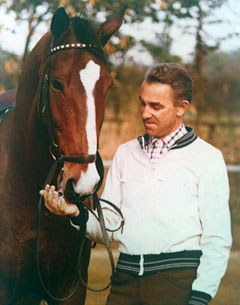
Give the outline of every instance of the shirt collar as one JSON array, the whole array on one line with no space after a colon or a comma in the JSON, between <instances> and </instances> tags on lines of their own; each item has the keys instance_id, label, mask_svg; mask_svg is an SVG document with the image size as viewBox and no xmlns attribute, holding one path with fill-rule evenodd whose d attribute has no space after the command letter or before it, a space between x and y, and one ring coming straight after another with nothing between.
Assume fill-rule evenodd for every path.
<instances>
[{"instance_id":1,"label":"shirt collar","mask_svg":"<svg viewBox=\"0 0 240 305\"><path fill-rule=\"evenodd\" d=\"M173 131L173 132L162 139L161 139L165 144L169 149L178 139L179 139L184 136L187 132L187 131L184 124L182 123L177 130Z\"/></svg>"},{"instance_id":2,"label":"shirt collar","mask_svg":"<svg viewBox=\"0 0 240 305\"><path fill-rule=\"evenodd\" d=\"M149 146L153 144L157 141L159 140L163 141L166 146L170 149L174 144L174 143L188 133L188 132L184 124L182 123L177 130L173 131L172 133L161 139L150 136L146 134L145 134L142 136L138 137L138 140L141 146L144 150Z\"/></svg>"}]
</instances>

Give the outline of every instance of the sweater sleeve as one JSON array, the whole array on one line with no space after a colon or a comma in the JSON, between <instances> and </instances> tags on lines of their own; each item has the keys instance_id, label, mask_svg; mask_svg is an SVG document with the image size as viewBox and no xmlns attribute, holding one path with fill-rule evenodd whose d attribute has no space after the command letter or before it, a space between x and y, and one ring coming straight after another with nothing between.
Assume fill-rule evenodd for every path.
<instances>
[{"instance_id":1,"label":"sweater sleeve","mask_svg":"<svg viewBox=\"0 0 240 305\"><path fill-rule=\"evenodd\" d=\"M121 191L121 162L122 164L121 155L121 145L117 151L113 159L112 165L110 169L107 176L105 186L101 198L107 200L111 202L119 208L121 208L121 198L122 200ZM106 228L113 230L119 227L122 220L120 216L116 211L116 210L106 203L101 202L102 210L104 217ZM94 214L98 217L97 213L95 210L93 213L89 213L89 218L87 224L87 232L86 236L90 239L95 241L99 243L103 243L102 234L100 226L98 221ZM108 231L108 236L110 241L114 240L114 233Z\"/></svg>"},{"instance_id":2,"label":"sweater sleeve","mask_svg":"<svg viewBox=\"0 0 240 305\"><path fill-rule=\"evenodd\" d=\"M203 162L204 166L201 171L202 173L199 179L198 192L200 221L202 226L202 235L200 241L200 243L202 254L197 272L197 276L192 286L192 292L191 299L189 304L193 304L193 299L198 298L200 293L200 299L205 295L206 297L204 302L195 304L208 304L208 301L215 296L221 280L226 270L232 241L231 234L230 216L228 200L229 202L229 185L226 166L221 153L217 150L212 156L208 155Z\"/></svg>"}]
</instances>

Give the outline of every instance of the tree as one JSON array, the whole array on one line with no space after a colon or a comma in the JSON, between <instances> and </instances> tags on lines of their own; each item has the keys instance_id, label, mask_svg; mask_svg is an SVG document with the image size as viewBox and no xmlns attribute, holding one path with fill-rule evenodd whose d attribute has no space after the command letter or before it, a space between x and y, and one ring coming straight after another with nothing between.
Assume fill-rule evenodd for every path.
<instances>
[{"instance_id":1,"label":"tree","mask_svg":"<svg viewBox=\"0 0 240 305\"><path fill-rule=\"evenodd\" d=\"M33 38L34 34L40 26L48 24L53 14L59 6L63 6L69 11L70 15L74 15L79 12L83 16L97 21L107 17L121 5L126 4L126 1L114 1L110 0L106 1L92 0L85 1L73 0L55 0L51 1L39 0L2 0L2 6L6 12L14 12L18 23L27 23L28 27L28 34L27 34L22 62L24 62L30 50L30 45ZM143 20L147 16L151 16L152 20L156 20L157 12L156 8L152 8L151 1L143 0L139 1L133 0L128 2L129 8L127 18L128 22L135 22ZM115 43L112 42L112 44L108 49L109 52L114 52L122 47L126 48L127 44L131 45L133 41L129 38L119 39L115 39Z\"/></svg>"},{"instance_id":2,"label":"tree","mask_svg":"<svg viewBox=\"0 0 240 305\"><path fill-rule=\"evenodd\" d=\"M0 92L3 91L17 87L19 74L20 74L19 66L18 64L19 60L18 56L14 54L8 53L0 49Z\"/></svg>"},{"instance_id":3,"label":"tree","mask_svg":"<svg viewBox=\"0 0 240 305\"><path fill-rule=\"evenodd\" d=\"M205 91L205 98L208 102L209 108L212 112L222 114L226 113L234 115L239 113L240 109L239 97L240 87L240 81L239 77L240 71L240 51L230 52L232 53L219 52L215 52L208 55L206 59L206 64L204 67L202 72L204 76L208 80L206 84L207 88Z\"/></svg>"},{"instance_id":4,"label":"tree","mask_svg":"<svg viewBox=\"0 0 240 305\"><path fill-rule=\"evenodd\" d=\"M195 46L192 63L187 67L190 69L195 81L197 85L195 88L195 98L197 102L197 106L198 120L201 121L201 116L209 107L209 99L206 99L206 92L209 80L208 76L203 71L206 64L206 61L209 56L220 48L221 42L229 38L233 35L238 35L238 33L232 33L224 35L220 37L215 35L214 30L214 26L228 22L226 19L217 17L216 13L222 6L227 4L228 0L179 0L175 1L171 0L164 0L165 6L169 13L169 17L173 22L177 23L184 20L185 26L183 26L183 33L194 37Z\"/></svg>"},{"instance_id":5,"label":"tree","mask_svg":"<svg viewBox=\"0 0 240 305\"><path fill-rule=\"evenodd\" d=\"M171 0L165 0L165 6L168 11L171 18L173 22L178 22L177 20L185 19L185 25L183 28L183 33L188 34L194 37L195 43L195 48L193 60L193 65L195 70L199 73L201 73L202 68L204 65L204 58L211 52L219 49L221 42L222 41L237 33L232 33L229 35L220 37L216 37L213 30L213 26L228 22L228 20L220 18L216 16L216 11L228 2L228 0L179 0L175 1Z\"/></svg>"}]
</instances>

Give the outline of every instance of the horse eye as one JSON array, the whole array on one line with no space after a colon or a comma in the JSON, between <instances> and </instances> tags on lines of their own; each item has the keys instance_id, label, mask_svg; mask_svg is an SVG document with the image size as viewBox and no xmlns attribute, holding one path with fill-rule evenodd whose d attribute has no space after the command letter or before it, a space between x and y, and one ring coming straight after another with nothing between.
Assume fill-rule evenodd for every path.
<instances>
[{"instance_id":1,"label":"horse eye","mask_svg":"<svg viewBox=\"0 0 240 305\"><path fill-rule=\"evenodd\" d=\"M52 83L53 88L59 91L63 91L64 88L61 82L55 79L54 80L53 78Z\"/></svg>"}]
</instances>

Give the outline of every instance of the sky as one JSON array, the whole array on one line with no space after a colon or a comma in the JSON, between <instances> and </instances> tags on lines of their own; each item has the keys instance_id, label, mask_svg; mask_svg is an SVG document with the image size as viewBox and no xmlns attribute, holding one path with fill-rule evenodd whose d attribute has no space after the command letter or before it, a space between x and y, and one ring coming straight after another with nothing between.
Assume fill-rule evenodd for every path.
<instances>
[{"instance_id":1,"label":"sky","mask_svg":"<svg viewBox=\"0 0 240 305\"><path fill-rule=\"evenodd\" d=\"M220 9L215 11L216 19L226 19L230 21L225 23L209 26L208 30L209 36L209 42L211 41L211 37L223 37L232 32L238 33L240 34L240 0L229 0L228 5L226 5ZM184 26L184 22L180 23L181 27L173 27L171 35L173 39L172 48L172 53L181 57L186 61L191 61L192 57L192 53L194 48L194 41L192 36L182 34L182 29ZM156 25L150 24L147 20L144 24L138 25L125 25L126 32L131 32L136 33L135 37L141 33L140 39L142 37L148 37L150 41L154 39L153 32L153 27L155 27L154 32L161 28L161 25ZM222 51L231 52L231 51L240 50L240 35L238 37L236 36L231 39L226 40L221 43L220 48ZM146 60L146 55L143 59Z\"/></svg>"},{"instance_id":2,"label":"sky","mask_svg":"<svg viewBox=\"0 0 240 305\"><path fill-rule=\"evenodd\" d=\"M17 24L14 20L14 14L8 15L4 14L3 10L0 7L0 25L2 25L2 29L0 33L0 45L2 49L10 51L19 55L23 55L23 52L27 29L23 24ZM217 37L221 37L230 32L240 32L240 0L229 0L228 5L216 12L216 18L225 18L229 20L229 23L220 24L209 29L210 36ZM192 52L194 47L194 41L190 35L183 35L181 27L174 27L172 31L173 42L172 47L172 53L183 58L184 61L190 61ZM124 24L120 30L124 33L131 33L135 37L139 37L139 39L148 37L150 41L155 38L153 32L161 30L161 25L153 25L147 20L142 24L138 24L132 25ZM240 50L240 37L236 37L227 40L221 44L221 50L228 51ZM149 55L141 53L137 48L133 51L130 51L129 54L139 58L139 61L143 60L145 64L147 63L151 64L151 59ZM45 27L39 29L31 46L33 47L38 40L47 30Z\"/></svg>"}]
</instances>

